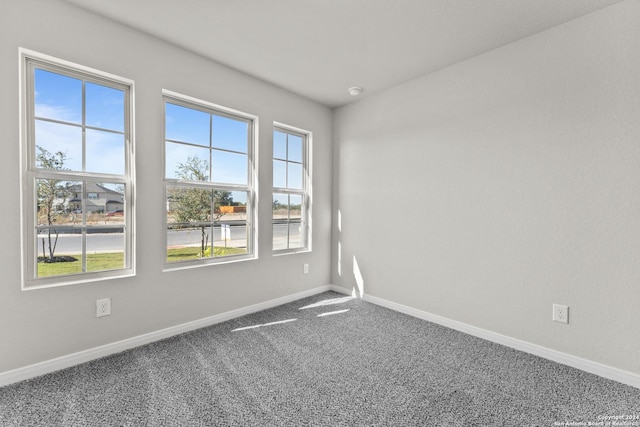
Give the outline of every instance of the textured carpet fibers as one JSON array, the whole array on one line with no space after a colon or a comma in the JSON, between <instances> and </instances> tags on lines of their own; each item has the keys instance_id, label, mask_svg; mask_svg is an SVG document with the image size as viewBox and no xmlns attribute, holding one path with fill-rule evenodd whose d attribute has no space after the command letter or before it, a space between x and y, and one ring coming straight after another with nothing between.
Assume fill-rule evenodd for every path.
<instances>
[{"instance_id":1,"label":"textured carpet fibers","mask_svg":"<svg viewBox=\"0 0 640 427\"><path fill-rule=\"evenodd\" d=\"M607 425L635 425L610 423L628 421L640 426L640 390L358 300L334 293L326 293L178 336L0 389L0 425L5 426L530 426Z\"/></svg>"}]
</instances>

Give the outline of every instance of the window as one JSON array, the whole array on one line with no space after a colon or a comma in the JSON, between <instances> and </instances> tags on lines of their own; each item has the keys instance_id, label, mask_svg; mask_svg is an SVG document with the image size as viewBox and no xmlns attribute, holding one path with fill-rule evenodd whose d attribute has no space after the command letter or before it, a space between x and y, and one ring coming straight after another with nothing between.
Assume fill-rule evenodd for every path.
<instances>
[{"instance_id":1,"label":"window","mask_svg":"<svg viewBox=\"0 0 640 427\"><path fill-rule=\"evenodd\" d=\"M311 133L279 124L275 124L273 134L273 192L272 211L273 233L273 250L278 253L295 252L310 250L310 181L310 175L309 157Z\"/></svg>"},{"instance_id":2,"label":"window","mask_svg":"<svg viewBox=\"0 0 640 427\"><path fill-rule=\"evenodd\" d=\"M164 96L165 120L165 149L166 243L166 265L197 265L255 258L254 215L254 130L257 125L256 117L215 105L207 102L165 91Z\"/></svg>"},{"instance_id":3,"label":"window","mask_svg":"<svg viewBox=\"0 0 640 427\"><path fill-rule=\"evenodd\" d=\"M23 102L24 126L22 135L23 183L23 287L27 289L134 275L132 194L133 188L132 140L132 81L26 50L21 50L21 65L23 69ZM108 219L100 202L111 201L123 209L123 216ZM109 196L109 200L101 200L99 191Z\"/></svg>"}]
</instances>

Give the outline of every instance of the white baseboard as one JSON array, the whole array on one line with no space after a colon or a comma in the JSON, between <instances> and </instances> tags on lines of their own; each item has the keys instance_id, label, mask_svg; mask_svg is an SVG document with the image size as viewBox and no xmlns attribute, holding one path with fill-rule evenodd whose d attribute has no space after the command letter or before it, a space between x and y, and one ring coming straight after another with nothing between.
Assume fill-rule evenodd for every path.
<instances>
[{"instance_id":1,"label":"white baseboard","mask_svg":"<svg viewBox=\"0 0 640 427\"><path fill-rule=\"evenodd\" d=\"M568 354L490 331L430 313L380 298L365 294L363 300L421 319L431 322L477 337L528 353L591 373L612 380L635 387L640 389L640 375ZM339 290L333 285L332 290L345 293L349 291L344 289Z\"/></svg>"},{"instance_id":2,"label":"white baseboard","mask_svg":"<svg viewBox=\"0 0 640 427\"><path fill-rule=\"evenodd\" d=\"M31 365L0 373L0 387L63 369L123 351L183 333L226 321L249 314L267 309L331 290L338 290L336 286L326 285L320 287L286 296L223 313L130 338L82 351L59 357Z\"/></svg>"},{"instance_id":3,"label":"white baseboard","mask_svg":"<svg viewBox=\"0 0 640 427\"><path fill-rule=\"evenodd\" d=\"M260 303L149 333L31 365L0 373L0 387L70 367L156 341L274 307L327 291L332 291L352 295L351 291L345 288L333 285L326 285L320 287ZM532 354L606 378L638 388L640 388L640 375L608 366L486 330L407 306L365 294L362 298L368 302L447 327L474 336Z\"/></svg>"}]
</instances>

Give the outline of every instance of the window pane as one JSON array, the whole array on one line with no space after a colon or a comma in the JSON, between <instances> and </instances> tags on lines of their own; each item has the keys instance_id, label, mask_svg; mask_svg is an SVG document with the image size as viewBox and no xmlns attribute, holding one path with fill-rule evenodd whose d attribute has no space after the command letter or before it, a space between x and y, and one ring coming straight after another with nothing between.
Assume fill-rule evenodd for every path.
<instances>
[{"instance_id":1,"label":"window pane","mask_svg":"<svg viewBox=\"0 0 640 427\"><path fill-rule=\"evenodd\" d=\"M302 154L303 140L301 137L294 135L289 134L288 139L288 160L291 161L300 162L301 164L303 158Z\"/></svg>"},{"instance_id":2,"label":"window pane","mask_svg":"<svg viewBox=\"0 0 640 427\"><path fill-rule=\"evenodd\" d=\"M290 195L289 216L289 248L297 248L302 247L302 220L301 222L302 214L302 196L298 195Z\"/></svg>"},{"instance_id":3,"label":"window pane","mask_svg":"<svg viewBox=\"0 0 640 427\"><path fill-rule=\"evenodd\" d=\"M286 188L286 161L274 160L273 163L273 187Z\"/></svg>"},{"instance_id":4,"label":"window pane","mask_svg":"<svg viewBox=\"0 0 640 427\"><path fill-rule=\"evenodd\" d=\"M248 175L247 171L248 167L247 154L241 154L232 153L224 151L213 150L212 153L213 158L212 177L213 182L237 184L247 184Z\"/></svg>"},{"instance_id":5,"label":"window pane","mask_svg":"<svg viewBox=\"0 0 640 427\"><path fill-rule=\"evenodd\" d=\"M63 225L74 224L78 222L78 218L74 217L74 210L81 205L82 191L82 182L73 182L51 179L36 179L35 184L36 186L37 208L37 225ZM82 220L80 217L79 221L81 224Z\"/></svg>"},{"instance_id":6,"label":"window pane","mask_svg":"<svg viewBox=\"0 0 640 427\"><path fill-rule=\"evenodd\" d=\"M192 143L209 147L210 145L210 114L193 109L184 107L169 103L165 103L165 119L166 131L165 135L166 139Z\"/></svg>"},{"instance_id":7,"label":"window pane","mask_svg":"<svg viewBox=\"0 0 640 427\"><path fill-rule=\"evenodd\" d=\"M273 209L274 219L279 218L288 218L288 213L289 197L287 194L275 193L273 195L273 206L272 204Z\"/></svg>"},{"instance_id":8,"label":"window pane","mask_svg":"<svg viewBox=\"0 0 640 427\"><path fill-rule=\"evenodd\" d=\"M125 95L124 91L88 82L85 84L86 107L86 125L90 126L119 131L124 131L125 113L124 105Z\"/></svg>"},{"instance_id":9,"label":"window pane","mask_svg":"<svg viewBox=\"0 0 640 427\"><path fill-rule=\"evenodd\" d=\"M42 230L39 230L36 236L36 244L37 268L36 277L44 277L57 276L82 273L82 231L79 229L57 229L52 227L48 227Z\"/></svg>"},{"instance_id":10,"label":"window pane","mask_svg":"<svg viewBox=\"0 0 640 427\"><path fill-rule=\"evenodd\" d=\"M231 223L226 221L222 221L214 226L214 242L213 251L216 258L248 254L247 242L248 230L246 221L242 221Z\"/></svg>"},{"instance_id":11,"label":"window pane","mask_svg":"<svg viewBox=\"0 0 640 427\"><path fill-rule=\"evenodd\" d=\"M52 169L82 171L82 129L79 127L37 120L35 120L36 166L43 168ZM58 160L58 166L53 165L50 160ZM57 153L62 153L62 157Z\"/></svg>"},{"instance_id":12,"label":"window pane","mask_svg":"<svg viewBox=\"0 0 640 427\"><path fill-rule=\"evenodd\" d=\"M221 257L239 255L248 253L248 248L247 244L248 240L247 203L247 193L238 191L229 192L223 191L215 191L215 202L216 224L214 232L214 257Z\"/></svg>"},{"instance_id":13,"label":"window pane","mask_svg":"<svg viewBox=\"0 0 640 427\"><path fill-rule=\"evenodd\" d=\"M212 115L213 122L212 133L212 144L213 148L217 148L247 153L248 141L248 124L247 122L216 115Z\"/></svg>"},{"instance_id":14,"label":"window pane","mask_svg":"<svg viewBox=\"0 0 640 427\"><path fill-rule=\"evenodd\" d=\"M214 195L216 221L224 219L225 220L247 220L247 215L246 211L247 205L247 192L241 191L229 191L215 190Z\"/></svg>"},{"instance_id":15,"label":"window pane","mask_svg":"<svg viewBox=\"0 0 640 427\"><path fill-rule=\"evenodd\" d=\"M183 225L168 225L167 234L167 256L166 260L168 263L200 259L212 257L211 250L211 238L214 233L212 224L193 224L189 226Z\"/></svg>"},{"instance_id":16,"label":"window pane","mask_svg":"<svg viewBox=\"0 0 640 427\"><path fill-rule=\"evenodd\" d=\"M212 209L213 197L213 191L205 188L189 187L169 186L167 189L167 224L182 224L187 225L190 223L209 222L213 221Z\"/></svg>"},{"instance_id":17,"label":"window pane","mask_svg":"<svg viewBox=\"0 0 640 427\"><path fill-rule=\"evenodd\" d=\"M291 189L303 189L303 177L302 173L303 169L301 164L288 162L287 164L288 170L288 177L287 187Z\"/></svg>"},{"instance_id":18,"label":"window pane","mask_svg":"<svg viewBox=\"0 0 640 427\"><path fill-rule=\"evenodd\" d=\"M273 134L273 150L274 154L273 157L279 159L286 160L287 156L286 151L287 153L286 140L287 134L276 130Z\"/></svg>"},{"instance_id":19,"label":"window pane","mask_svg":"<svg viewBox=\"0 0 640 427\"><path fill-rule=\"evenodd\" d=\"M121 175L125 174L125 146L124 135L115 133L86 129L86 172L105 173Z\"/></svg>"},{"instance_id":20,"label":"window pane","mask_svg":"<svg viewBox=\"0 0 640 427\"><path fill-rule=\"evenodd\" d=\"M298 195L290 195L289 216L290 220L295 220L299 221L301 219L302 203L302 196Z\"/></svg>"},{"instance_id":21,"label":"window pane","mask_svg":"<svg viewBox=\"0 0 640 427\"><path fill-rule=\"evenodd\" d=\"M288 243L288 214L289 196L285 194L274 193L272 207L273 231L273 250L283 249L287 249Z\"/></svg>"},{"instance_id":22,"label":"window pane","mask_svg":"<svg viewBox=\"0 0 640 427\"><path fill-rule=\"evenodd\" d=\"M167 209L167 262L175 262L210 257L210 248L212 240L213 211L213 191L205 188L172 186L168 186L166 199Z\"/></svg>"},{"instance_id":23,"label":"window pane","mask_svg":"<svg viewBox=\"0 0 640 427\"><path fill-rule=\"evenodd\" d=\"M302 240L302 229L301 231L302 224L298 221L289 223L289 248L298 248L303 247Z\"/></svg>"},{"instance_id":24,"label":"window pane","mask_svg":"<svg viewBox=\"0 0 640 427\"><path fill-rule=\"evenodd\" d=\"M210 150L207 148L202 148L181 144L167 142L165 146L166 168L166 178L184 179L195 181L209 181L209 160Z\"/></svg>"},{"instance_id":25,"label":"window pane","mask_svg":"<svg viewBox=\"0 0 640 427\"><path fill-rule=\"evenodd\" d=\"M273 250L280 250L288 248L288 223L284 222L274 221L273 226Z\"/></svg>"},{"instance_id":26,"label":"window pane","mask_svg":"<svg viewBox=\"0 0 640 427\"><path fill-rule=\"evenodd\" d=\"M96 227L87 230L86 241L87 260L86 261L86 271L90 272L112 270L125 268L125 259L124 255L125 249L125 239L124 228L112 229L114 228L102 228Z\"/></svg>"},{"instance_id":27,"label":"window pane","mask_svg":"<svg viewBox=\"0 0 640 427\"><path fill-rule=\"evenodd\" d=\"M34 109L36 117L72 122L79 124L82 122L82 81L78 79L39 69L34 69L34 90L35 102Z\"/></svg>"}]
</instances>

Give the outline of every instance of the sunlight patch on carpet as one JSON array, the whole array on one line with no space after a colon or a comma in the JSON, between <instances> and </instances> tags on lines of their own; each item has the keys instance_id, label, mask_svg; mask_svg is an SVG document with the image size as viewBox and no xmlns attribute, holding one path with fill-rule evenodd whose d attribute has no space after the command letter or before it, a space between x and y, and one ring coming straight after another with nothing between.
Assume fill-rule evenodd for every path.
<instances>
[{"instance_id":1,"label":"sunlight patch on carpet","mask_svg":"<svg viewBox=\"0 0 640 427\"><path fill-rule=\"evenodd\" d=\"M279 324L283 324L293 322L297 320L296 318L291 318L293 319L289 319L280 321L271 322L263 324L259 324L245 327L237 328L231 331L233 332L247 330L251 329L255 329L266 326L270 326Z\"/></svg>"}]
</instances>

